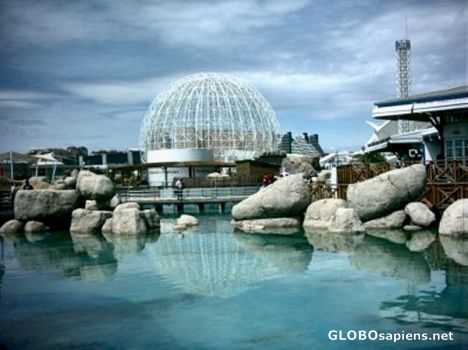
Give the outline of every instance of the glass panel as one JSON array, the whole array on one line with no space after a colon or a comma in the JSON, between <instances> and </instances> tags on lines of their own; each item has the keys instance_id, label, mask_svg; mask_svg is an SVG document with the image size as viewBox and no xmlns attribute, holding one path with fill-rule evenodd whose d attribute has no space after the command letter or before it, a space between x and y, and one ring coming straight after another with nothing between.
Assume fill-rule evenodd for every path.
<instances>
[{"instance_id":1,"label":"glass panel","mask_svg":"<svg viewBox=\"0 0 468 350\"><path fill-rule=\"evenodd\" d=\"M450 139L450 141L445 141L445 146L446 158L448 159L453 158L453 143Z\"/></svg>"},{"instance_id":2,"label":"glass panel","mask_svg":"<svg viewBox=\"0 0 468 350\"><path fill-rule=\"evenodd\" d=\"M455 140L455 147L462 147L462 141L464 140Z\"/></svg>"}]
</instances>

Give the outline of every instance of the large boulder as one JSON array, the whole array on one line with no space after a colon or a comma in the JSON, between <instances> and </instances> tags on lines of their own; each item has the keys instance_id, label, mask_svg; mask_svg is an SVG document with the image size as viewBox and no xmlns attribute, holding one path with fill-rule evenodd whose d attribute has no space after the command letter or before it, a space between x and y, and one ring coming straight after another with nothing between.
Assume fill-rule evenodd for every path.
<instances>
[{"instance_id":1,"label":"large boulder","mask_svg":"<svg viewBox=\"0 0 468 350\"><path fill-rule=\"evenodd\" d=\"M78 176L77 183L77 189L81 195L87 199L104 200L112 198L114 196L115 192L114 186L112 182L107 176L103 175L99 175L86 170L81 170Z\"/></svg>"},{"instance_id":2,"label":"large boulder","mask_svg":"<svg viewBox=\"0 0 468 350\"><path fill-rule=\"evenodd\" d=\"M258 219L237 221L233 221L234 226L238 229L245 232L250 233L256 233L279 234L293 234L299 231L301 226L301 220L298 218L270 218L268 219Z\"/></svg>"},{"instance_id":3,"label":"large boulder","mask_svg":"<svg viewBox=\"0 0 468 350\"><path fill-rule=\"evenodd\" d=\"M12 219L14 220L10 220L3 224L0 228L0 234L17 234L22 232L23 230L24 223L18 220Z\"/></svg>"},{"instance_id":4,"label":"large boulder","mask_svg":"<svg viewBox=\"0 0 468 350\"><path fill-rule=\"evenodd\" d=\"M25 233L40 233L45 232L49 230L49 227L44 224L44 223L37 221L31 220L33 221L29 221L24 225L24 229L23 229Z\"/></svg>"},{"instance_id":5,"label":"large boulder","mask_svg":"<svg viewBox=\"0 0 468 350\"><path fill-rule=\"evenodd\" d=\"M126 234L131 235L148 234L148 226L145 218L140 209L139 205L136 203L125 203L116 207L113 213L112 222L112 233L117 234Z\"/></svg>"},{"instance_id":6,"label":"large boulder","mask_svg":"<svg viewBox=\"0 0 468 350\"><path fill-rule=\"evenodd\" d=\"M404 210L399 210L380 218L368 221L364 223L364 227L368 230L377 230L381 229L385 230L402 228L406 219L406 214Z\"/></svg>"},{"instance_id":7,"label":"large boulder","mask_svg":"<svg viewBox=\"0 0 468 350\"><path fill-rule=\"evenodd\" d=\"M328 198L330 199L325 199L319 200L310 204L307 209L304 220L303 224L304 228L313 229L326 229L330 226L331 220L333 216L336 212L338 208L346 208L347 204L345 200L339 199Z\"/></svg>"},{"instance_id":8,"label":"large boulder","mask_svg":"<svg viewBox=\"0 0 468 350\"><path fill-rule=\"evenodd\" d=\"M242 220L262 218L289 217L297 216L302 214L310 203L310 193L307 182L300 173L282 178L270 185L261 189L256 193L234 206L232 210L232 215L235 220Z\"/></svg>"},{"instance_id":9,"label":"large boulder","mask_svg":"<svg viewBox=\"0 0 468 350\"><path fill-rule=\"evenodd\" d=\"M368 180L349 185L347 191L347 196L349 207L356 209L357 213L363 222L381 217L404 208L406 204L417 199L424 193L426 180L426 171L424 165L418 164L402 169L398 169L387 172Z\"/></svg>"},{"instance_id":10,"label":"large boulder","mask_svg":"<svg viewBox=\"0 0 468 350\"><path fill-rule=\"evenodd\" d=\"M328 228L330 232L339 233L360 233L365 232L365 229L355 210L351 208L338 208L335 214L333 216L329 228Z\"/></svg>"},{"instance_id":11,"label":"large boulder","mask_svg":"<svg viewBox=\"0 0 468 350\"><path fill-rule=\"evenodd\" d=\"M444 212L439 226L439 233L442 235L449 235L457 237L462 237L466 238L468 235L468 199L460 199L455 202L448 207Z\"/></svg>"},{"instance_id":12,"label":"large boulder","mask_svg":"<svg viewBox=\"0 0 468 350\"><path fill-rule=\"evenodd\" d=\"M405 212L410 218L413 224L424 227L430 226L436 219L435 214L424 204L420 202L412 202L407 204L405 208Z\"/></svg>"},{"instance_id":13,"label":"large boulder","mask_svg":"<svg viewBox=\"0 0 468 350\"><path fill-rule=\"evenodd\" d=\"M83 209L75 209L72 214L72 220L70 230L70 234L96 234L101 232L101 228L104 224L106 220L112 216L112 212L107 211L103 211Z\"/></svg>"},{"instance_id":14,"label":"large boulder","mask_svg":"<svg viewBox=\"0 0 468 350\"><path fill-rule=\"evenodd\" d=\"M73 190L19 190L15 196L14 207L15 217L17 220L26 221L35 220L48 222L55 221L69 220L74 209L78 207L79 201L79 196L77 191Z\"/></svg>"}]
</instances>

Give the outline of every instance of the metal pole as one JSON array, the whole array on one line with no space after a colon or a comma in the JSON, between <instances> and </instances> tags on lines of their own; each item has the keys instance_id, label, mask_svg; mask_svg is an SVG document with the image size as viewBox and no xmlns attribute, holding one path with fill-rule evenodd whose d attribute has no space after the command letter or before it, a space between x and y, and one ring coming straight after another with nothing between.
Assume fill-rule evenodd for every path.
<instances>
[{"instance_id":1,"label":"metal pole","mask_svg":"<svg viewBox=\"0 0 468 350\"><path fill-rule=\"evenodd\" d=\"M13 152L10 152L10 175L12 182L14 179L14 169L13 156Z\"/></svg>"}]
</instances>

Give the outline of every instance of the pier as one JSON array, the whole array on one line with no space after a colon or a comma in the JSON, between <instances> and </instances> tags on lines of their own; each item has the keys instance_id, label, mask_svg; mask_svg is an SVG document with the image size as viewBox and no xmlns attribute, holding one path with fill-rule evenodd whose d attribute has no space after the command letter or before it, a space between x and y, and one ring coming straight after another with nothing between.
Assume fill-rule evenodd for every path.
<instances>
[{"instance_id":1,"label":"pier","mask_svg":"<svg viewBox=\"0 0 468 350\"><path fill-rule=\"evenodd\" d=\"M183 211L184 205L197 205L200 211L204 210L206 204L214 204L219 206L220 211L224 211L227 203L237 203L245 199L259 190L260 186L247 186L244 187L186 188L182 190L182 193L179 197L172 187L160 188L118 188L117 191L122 202L136 202L142 205L151 205L155 207L157 211L162 211L164 205L176 206L177 211Z\"/></svg>"}]
</instances>

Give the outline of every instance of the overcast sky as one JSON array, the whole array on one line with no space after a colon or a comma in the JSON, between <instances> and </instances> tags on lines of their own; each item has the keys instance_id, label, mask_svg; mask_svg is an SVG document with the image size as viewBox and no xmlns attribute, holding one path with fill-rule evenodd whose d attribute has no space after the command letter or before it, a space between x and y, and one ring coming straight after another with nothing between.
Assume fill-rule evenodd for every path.
<instances>
[{"instance_id":1,"label":"overcast sky","mask_svg":"<svg viewBox=\"0 0 468 350\"><path fill-rule=\"evenodd\" d=\"M413 93L419 93L467 84L467 1L443 0L401 1L299 0L143 1L96 1L0 0L0 151L26 151L32 147L65 147L71 145L85 145L91 150L106 148L123 149L137 146L140 123L152 99L170 82L185 75L208 71L230 73L246 79L265 95L274 108L282 131L318 133L325 150L357 149L370 138L371 130L364 122L371 119L372 102L394 97L396 93L396 68L394 41L405 37L405 15L408 23L408 35L412 42Z\"/></svg>"}]
</instances>

